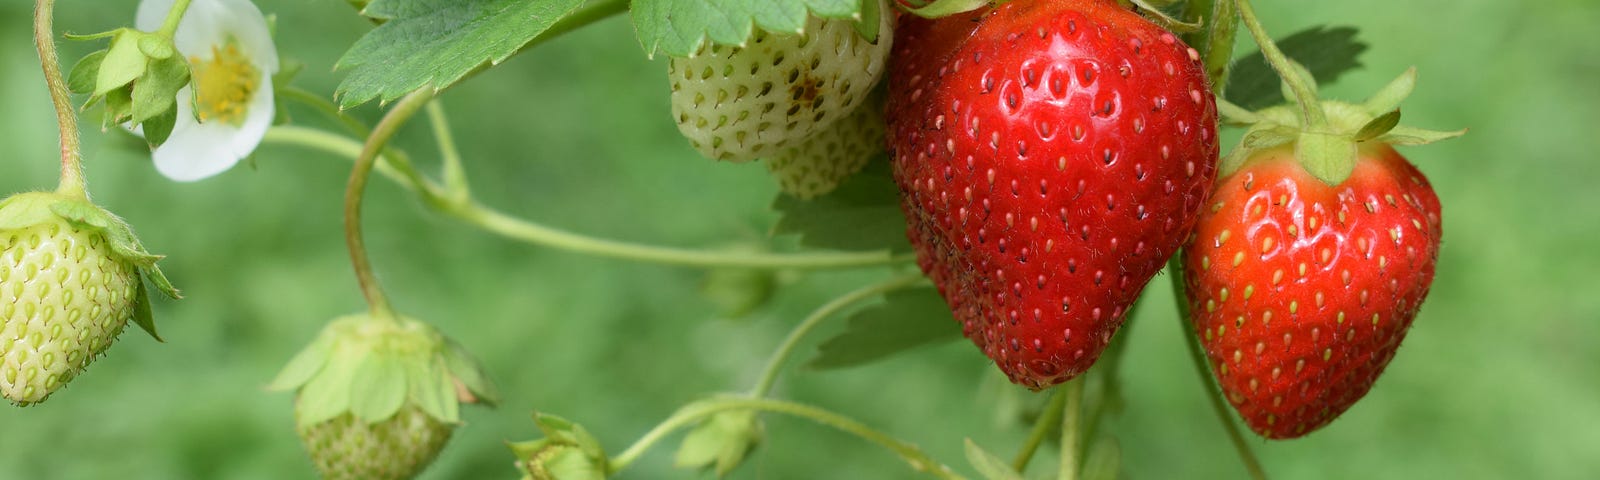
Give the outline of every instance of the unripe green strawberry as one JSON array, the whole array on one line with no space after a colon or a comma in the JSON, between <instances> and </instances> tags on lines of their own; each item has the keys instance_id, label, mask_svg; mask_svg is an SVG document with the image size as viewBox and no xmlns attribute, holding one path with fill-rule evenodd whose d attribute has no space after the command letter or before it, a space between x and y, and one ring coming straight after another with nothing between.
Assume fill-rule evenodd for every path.
<instances>
[{"instance_id":1,"label":"unripe green strawberry","mask_svg":"<svg viewBox=\"0 0 1600 480\"><path fill-rule=\"evenodd\" d=\"M777 154L786 145L806 138L853 112L866 98L883 73L893 36L890 27L892 15L880 15L876 43L859 35L854 20L810 18L802 34L756 31L746 44L738 46L707 44L689 58L672 58L668 74L672 87L672 110L680 131L702 155L712 159L742 162Z\"/></svg>"},{"instance_id":2,"label":"unripe green strawberry","mask_svg":"<svg viewBox=\"0 0 1600 480\"><path fill-rule=\"evenodd\" d=\"M322 476L331 480L399 480L411 478L424 470L441 451L459 421L459 403L492 402L493 390L475 362L462 349L430 326L414 319L363 314L344 317L331 322L313 343L292 359L268 389L299 391L296 400L297 430Z\"/></svg>"},{"instance_id":3,"label":"unripe green strawberry","mask_svg":"<svg viewBox=\"0 0 1600 480\"><path fill-rule=\"evenodd\" d=\"M405 407L388 419L375 423L368 423L352 414L347 413L330 420L297 429L318 469L326 480L395 480L411 478L426 468L443 448L453 432L455 425L442 422L415 407Z\"/></svg>"},{"instance_id":4,"label":"unripe green strawberry","mask_svg":"<svg viewBox=\"0 0 1600 480\"><path fill-rule=\"evenodd\" d=\"M783 149L781 153L766 159L768 168L778 180L782 191L803 199L808 199L829 193L847 178L861 170L873 157L885 153L884 139L885 127L880 105L870 103L859 108L849 116L823 129L810 137Z\"/></svg>"},{"instance_id":5,"label":"unripe green strawberry","mask_svg":"<svg viewBox=\"0 0 1600 480\"><path fill-rule=\"evenodd\" d=\"M113 343L131 319L154 333L139 269L153 266L154 257L143 253L119 219L85 201L52 193L17 194L0 203L0 340L0 392L14 403L24 406L42 401L74 378Z\"/></svg>"}]
</instances>

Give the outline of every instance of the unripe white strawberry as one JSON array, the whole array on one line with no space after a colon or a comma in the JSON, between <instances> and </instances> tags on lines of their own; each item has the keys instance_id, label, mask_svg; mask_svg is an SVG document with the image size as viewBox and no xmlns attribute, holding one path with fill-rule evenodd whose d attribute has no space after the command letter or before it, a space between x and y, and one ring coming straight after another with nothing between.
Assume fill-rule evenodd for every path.
<instances>
[{"instance_id":1,"label":"unripe white strawberry","mask_svg":"<svg viewBox=\"0 0 1600 480\"><path fill-rule=\"evenodd\" d=\"M154 332L140 270L154 268L155 257L143 252L121 220L84 200L51 193L34 192L15 195L0 202L0 393L18 405L38 404L74 378L113 343L130 320ZM164 278L152 279L173 294Z\"/></svg>"},{"instance_id":2,"label":"unripe white strawberry","mask_svg":"<svg viewBox=\"0 0 1600 480\"><path fill-rule=\"evenodd\" d=\"M858 172L874 157L886 153L884 141L885 126L880 105L870 101L842 120L836 122L813 135L784 149L778 154L765 159L769 170L778 180L782 191L802 199L808 199L829 193L850 176Z\"/></svg>"},{"instance_id":3,"label":"unripe white strawberry","mask_svg":"<svg viewBox=\"0 0 1600 480\"><path fill-rule=\"evenodd\" d=\"M810 18L802 34L756 31L744 46L706 45L689 58L672 58L668 71L672 89L672 110L680 131L702 155L712 159L741 162L776 154L787 144L804 139L853 112L863 102L883 74L892 39L891 18L884 9L875 43L859 35L854 20Z\"/></svg>"},{"instance_id":4,"label":"unripe white strawberry","mask_svg":"<svg viewBox=\"0 0 1600 480\"><path fill-rule=\"evenodd\" d=\"M424 471L445 445L459 422L459 403L492 402L494 392L478 366L465 351L425 323L404 317L384 318L362 313L333 320L313 343L292 359L268 389L296 391L296 429L321 475L328 480L407 480Z\"/></svg>"}]
</instances>

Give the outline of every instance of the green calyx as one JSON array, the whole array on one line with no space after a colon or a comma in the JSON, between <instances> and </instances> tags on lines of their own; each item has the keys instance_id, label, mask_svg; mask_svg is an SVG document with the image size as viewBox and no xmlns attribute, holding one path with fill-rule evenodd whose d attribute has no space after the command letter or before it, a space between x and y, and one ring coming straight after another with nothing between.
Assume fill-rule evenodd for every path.
<instances>
[{"instance_id":1,"label":"green calyx","mask_svg":"<svg viewBox=\"0 0 1600 480\"><path fill-rule=\"evenodd\" d=\"M1467 131L1435 131L1399 125L1400 116L1399 105L1415 88L1416 68L1409 69L1364 102L1357 104L1316 99L1316 85L1304 68L1296 64L1295 71L1307 92L1295 92L1289 81L1284 84L1285 98L1298 99L1294 104L1271 107L1253 113L1219 99L1219 113L1226 125L1249 127L1239 144L1222 159L1219 172L1223 178L1238 170L1256 152L1289 144L1294 146L1296 159L1306 171L1329 185L1340 185L1356 167L1358 146L1366 141L1395 145L1422 145L1459 136Z\"/></svg>"},{"instance_id":2,"label":"green calyx","mask_svg":"<svg viewBox=\"0 0 1600 480\"><path fill-rule=\"evenodd\" d=\"M724 478L742 463L763 439L763 427L755 410L735 410L716 413L705 419L686 435L674 459L675 466L679 468L713 471L719 478Z\"/></svg>"},{"instance_id":3,"label":"green calyx","mask_svg":"<svg viewBox=\"0 0 1600 480\"><path fill-rule=\"evenodd\" d=\"M388 420L407 405L414 406L439 421L454 424L460 422L459 407L461 403L494 403L496 393L480 366L463 348L423 322L403 317L381 322L365 313L339 318L330 323L311 344L292 358L267 388L274 391L297 390L297 424L304 428L349 413L368 424Z\"/></svg>"},{"instance_id":4,"label":"green calyx","mask_svg":"<svg viewBox=\"0 0 1600 480\"><path fill-rule=\"evenodd\" d=\"M517 465L523 470L525 480L604 480L609 474L607 457L597 439L582 426L558 416L536 413L533 420L545 437L537 440L508 444L518 459Z\"/></svg>"},{"instance_id":5,"label":"green calyx","mask_svg":"<svg viewBox=\"0 0 1600 480\"><path fill-rule=\"evenodd\" d=\"M111 37L109 48L86 55L68 73L68 87L71 92L90 95L84 109L104 100L106 106L102 124L108 127L125 123L142 126L145 138L153 147L164 143L175 123L179 90L190 84L191 74L189 61L179 53L170 34L159 32L146 32L128 28L93 35L68 37L78 41Z\"/></svg>"},{"instance_id":6,"label":"green calyx","mask_svg":"<svg viewBox=\"0 0 1600 480\"><path fill-rule=\"evenodd\" d=\"M54 222L64 222L81 231L104 236L111 254L115 259L135 268L142 280L146 280L159 291L173 299L181 298L180 293L164 275L155 263L163 257L146 251L127 223L119 217L83 198L51 192L27 192L13 195L0 201L0 235ZM139 281L133 321L156 340L161 340L155 328L147 290L143 281Z\"/></svg>"}]
</instances>

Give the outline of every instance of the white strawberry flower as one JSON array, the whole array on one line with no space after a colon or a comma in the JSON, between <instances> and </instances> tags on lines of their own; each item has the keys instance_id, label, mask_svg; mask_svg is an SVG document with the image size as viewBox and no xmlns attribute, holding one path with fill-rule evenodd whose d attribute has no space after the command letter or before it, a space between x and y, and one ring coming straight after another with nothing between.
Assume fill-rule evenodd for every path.
<instances>
[{"instance_id":1,"label":"white strawberry flower","mask_svg":"<svg viewBox=\"0 0 1600 480\"><path fill-rule=\"evenodd\" d=\"M279 69L278 56L265 18L259 9L248 0L192 0L174 35L175 47L191 64L191 84L178 92L177 119L169 138L153 152L154 164L160 173L175 181L195 181L222 173L253 153L275 118L272 77ZM153 31L160 28L175 0L143 0L137 10L136 25L140 30Z\"/></svg>"}]
</instances>

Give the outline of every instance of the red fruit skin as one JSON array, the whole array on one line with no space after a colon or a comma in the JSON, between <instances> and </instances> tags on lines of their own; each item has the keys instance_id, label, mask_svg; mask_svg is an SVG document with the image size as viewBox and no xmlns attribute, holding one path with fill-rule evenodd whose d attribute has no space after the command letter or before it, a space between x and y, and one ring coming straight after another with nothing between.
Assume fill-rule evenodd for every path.
<instances>
[{"instance_id":1,"label":"red fruit skin","mask_svg":"<svg viewBox=\"0 0 1600 480\"><path fill-rule=\"evenodd\" d=\"M1297 438L1326 425L1366 394L1393 356L1431 286L1441 235L1440 202L1424 175L1388 145L1363 145L1355 172L1339 186L1329 186L1301 168L1288 147L1257 153L1238 171L1221 181L1187 248L1184 261L1190 317L1226 397L1254 431L1269 439Z\"/></svg>"},{"instance_id":2,"label":"red fruit skin","mask_svg":"<svg viewBox=\"0 0 1600 480\"><path fill-rule=\"evenodd\" d=\"M1038 390L1063 382L1087 370L1103 351L1143 287L1187 237L1214 182L1217 151L1215 105L1196 52L1168 32L1108 0L1019 1L934 21L906 16L891 60L890 99L887 115L894 170L920 267L933 280L971 340L1016 383Z\"/></svg>"}]
</instances>

